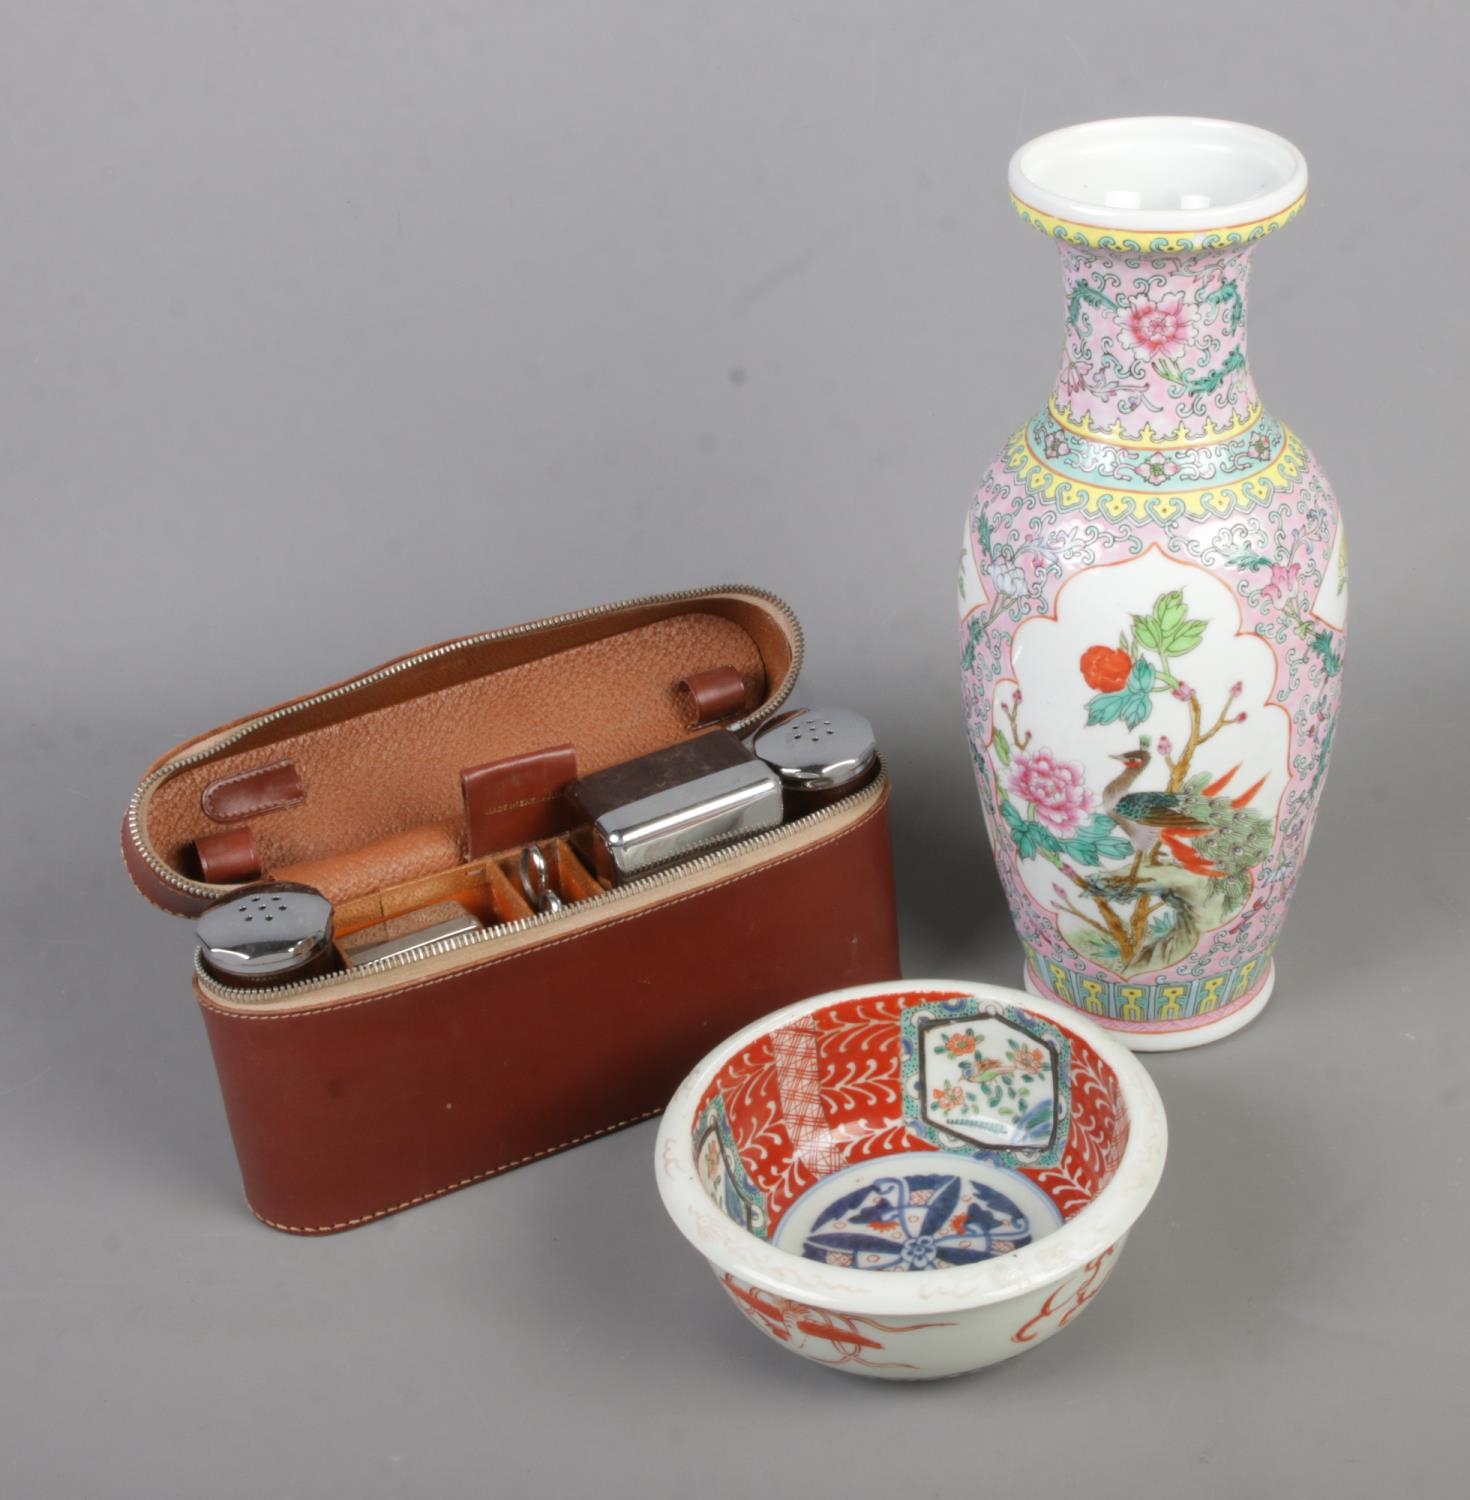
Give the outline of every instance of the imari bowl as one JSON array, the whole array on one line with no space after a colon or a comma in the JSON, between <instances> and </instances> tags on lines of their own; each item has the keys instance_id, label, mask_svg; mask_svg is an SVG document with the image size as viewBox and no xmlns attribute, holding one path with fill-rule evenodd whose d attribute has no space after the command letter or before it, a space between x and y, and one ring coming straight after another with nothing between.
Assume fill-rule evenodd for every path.
<instances>
[{"instance_id":1,"label":"imari bowl","mask_svg":"<svg viewBox=\"0 0 1470 1500\"><path fill-rule=\"evenodd\" d=\"M890 1379L930 1379L978 1369L1033 1347L1073 1322L1112 1275L1126 1236L1161 1180L1168 1136L1159 1094L1135 1056L1069 1007L1000 987L937 980L861 987L822 995L770 1015L728 1039L696 1067L672 1098L657 1137L656 1168L662 1200L678 1228L705 1255L737 1309L761 1332L805 1358L855 1373Z\"/></svg>"}]
</instances>

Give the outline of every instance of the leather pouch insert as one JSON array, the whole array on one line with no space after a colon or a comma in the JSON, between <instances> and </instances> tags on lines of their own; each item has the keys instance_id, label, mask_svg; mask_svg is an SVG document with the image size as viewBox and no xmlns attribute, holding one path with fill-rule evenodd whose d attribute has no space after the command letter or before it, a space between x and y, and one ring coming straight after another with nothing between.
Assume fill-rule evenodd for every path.
<instances>
[{"instance_id":1,"label":"leather pouch insert","mask_svg":"<svg viewBox=\"0 0 1470 1500\"><path fill-rule=\"evenodd\" d=\"M564 831L569 825L569 810L562 794L577 775L576 755L572 745L560 745L498 760L460 772L465 814L465 858L471 860Z\"/></svg>"},{"instance_id":2,"label":"leather pouch insert","mask_svg":"<svg viewBox=\"0 0 1470 1500\"><path fill-rule=\"evenodd\" d=\"M201 794L201 806L207 817L216 822L237 822L298 805L305 801L305 786L296 765L288 759L221 778L207 785Z\"/></svg>"}]
</instances>

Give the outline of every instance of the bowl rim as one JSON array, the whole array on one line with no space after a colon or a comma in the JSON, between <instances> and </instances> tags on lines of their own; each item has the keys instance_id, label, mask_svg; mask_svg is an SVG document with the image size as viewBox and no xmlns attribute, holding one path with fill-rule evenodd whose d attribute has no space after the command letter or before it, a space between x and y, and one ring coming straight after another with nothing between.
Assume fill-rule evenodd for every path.
<instances>
[{"instance_id":1,"label":"bowl rim","mask_svg":"<svg viewBox=\"0 0 1470 1500\"><path fill-rule=\"evenodd\" d=\"M692 1069L668 1102L655 1143L655 1173L663 1204L679 1230L719 1270L763 1291L817 1307L882 1316L959 1311L1011 1300L1068 1277L1118 1244L1144 1210L1160 1182L1167 1148L1167 1126L1162 1101L1154 1082L1135 1055L1072 1007L1006 987L963 980L916 978L857 986L823 993L765 1015L724 1040ZM780 1249L728 1218L709 1197L697 1175L692 1137L695 1109L718 1072L734 1055L765 1034L832 1005L863 997L943 992L1012 1006L1065 1027L1086 1042L1115 1073L1129 1117L1129 1141L1112 1177L1093 1201L1044 1239L972 1267L925 1270L900 1275L821 1265Z\"/></svg>"}]
</instances>

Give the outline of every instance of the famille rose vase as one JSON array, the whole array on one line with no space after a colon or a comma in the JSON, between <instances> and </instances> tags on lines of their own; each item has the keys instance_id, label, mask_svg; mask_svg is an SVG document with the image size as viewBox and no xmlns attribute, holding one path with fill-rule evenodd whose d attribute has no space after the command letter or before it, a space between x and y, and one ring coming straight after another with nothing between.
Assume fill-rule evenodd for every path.
<instances>
[{"instance_id":1,"label":"famille rose vase","mask_svg":"<svg viewBox=\"0 0 1470 1500\"><path fill-rule=\"evenodd\" d=\"M1313 826L1339 708L1346 606L1346 552L1337 503L1311 453L1258 399L1246 355L1246 281L1256 242L1292 221L1305 200L1306 163L1289 141L1250 126L1199 119L1130 119L1084 124L1035 139L1012 157L1009 186L1020 217L1055 241L1062 258L1065 344L1058 381L1043 409L1016 432L979 487L967 519L960 579L964 697L980 795L998 868L1025 952L1027 988L1084 1010L1139 1051L1184 1048L1229 1034L1261 1012L1273 988L1273 954Z\"/></svg>"}]
</instances>

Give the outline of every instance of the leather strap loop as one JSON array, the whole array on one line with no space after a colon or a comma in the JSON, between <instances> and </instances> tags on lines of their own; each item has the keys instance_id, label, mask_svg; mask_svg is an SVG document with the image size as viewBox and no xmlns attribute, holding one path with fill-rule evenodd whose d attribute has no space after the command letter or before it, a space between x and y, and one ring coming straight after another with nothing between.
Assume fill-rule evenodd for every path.
<instances>
[{"instance_id":1,"label":"leather strap loop","mask_svg":"<svg viewBox=\"0 0 1470 1500\"><path fill-rule=\"evenodd\" d=\"M732 666L724 666L689 675L679 680L675 690L681 713L688 728L700 728L732 718L744 711L747 701L746 685L742 674Z\"/></svg>"},{"instance_id":2,"label":"leather strap loop","mask_svg":"<svg viewBox=\"0 0 1470 1500\"><path fill-rule=\"evenodd\" d=\"M235 885L258 879L263 871L252 828L244 826L201 837L194 844L203 881L216 885Z\"/></svg>"}]
</instances>

